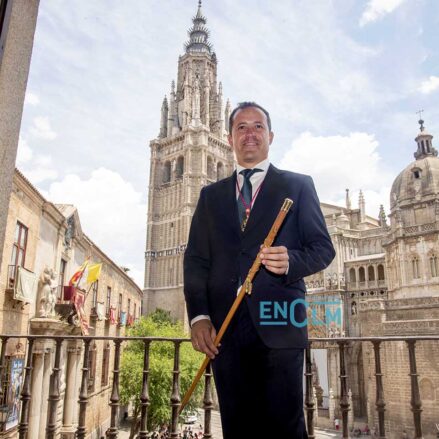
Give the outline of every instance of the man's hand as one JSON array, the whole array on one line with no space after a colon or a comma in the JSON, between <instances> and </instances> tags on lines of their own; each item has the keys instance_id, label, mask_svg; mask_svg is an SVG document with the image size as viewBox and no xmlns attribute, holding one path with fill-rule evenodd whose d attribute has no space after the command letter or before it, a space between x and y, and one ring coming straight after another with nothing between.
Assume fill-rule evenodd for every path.
<instances>
[{"instance_id":1,"label":"man's hand","mask_svg":"<svg viewBox=\"0 0 439 439\"><path fill-rule=\"evenodd\" d=\"M194 349L198 351L206 354L209 358L213 360L218 353L218 350L213 343L216 336L216 331L210 320L206 319L202 319L193 324L191 331L191 339Z\"/></svg>"},{"instance_id":2,"label":"man's hand","mask_svg":"<svg viewBox=\"0 0 439 439\"><path fill-rule=\"evenodd\" d=\"M260 253L260 257L262 262L266 269L276 274L280 275L285 274L289 266L289 257L287 249L285 246L277 246L273 247L263 248Z\"/></svg>"}]
</instances>

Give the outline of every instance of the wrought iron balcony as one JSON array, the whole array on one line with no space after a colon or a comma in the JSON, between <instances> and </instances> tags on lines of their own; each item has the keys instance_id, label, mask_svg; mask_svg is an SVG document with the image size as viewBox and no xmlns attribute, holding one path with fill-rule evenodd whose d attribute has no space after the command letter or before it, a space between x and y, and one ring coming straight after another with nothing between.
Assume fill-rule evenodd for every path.
<instances>
[{"instance_id":1,"label":"wrought iron balcony","mask_svg":"<svg viewBox=\"0 0 439 439\"><path fill-rule=\"evenodd\" d=\"M178 438L178 411L180 403L180 350L182 343L187 343L190 339L181 339L150 337L64 336L26 335L0 335L2 343L0 357L1 394L0 399L4 402L8 381L5 371L7 345L17 339L26 340L26 363L21 390L21 408L18 426L19 439L28 439L29 428L30 402L34 396L40 404L41 395L32 395L32 375L35 368L33 361L34 350L39 343L47 340L53 344L54 352L47 404L46 439L56 439L60 426L57 422L58 407L61 399L60 393L62 350L67 344L82 345L82 368L78 398L79 412L76 424L75 438L84 439L91 432L86 429L86 416L90 386L89 368L90 362L90 345L100 339L113 344L115 351L111 387L111 395L108 403L111 409L110 426L106 433L106 438L116 439L118 435L118 419L117 415L120 404L119 378L122 345L134 340L143 342L143 375L141 392L139 396L141 403L140 430L135 438L144 439L150 437L147 429L148 409L150 404L149 385L150 348L152 343L172 342L174 347L174 363L173 370L168 372L173 375L172 386L169 390L169 402L172 412L169 422L170 438ZM429 341L439 344L439 335L424 336L320 338L310 339L306 352L304 406L309 439L315 438L315 425L316 399L313 393L313 376L311 350L325 348L337 349L340 367L339 384L340 393L339 410L341 414L341 433L343 438L350 438L349 419L351 410L348 393L348 380L346 360L347 348L357 343L365 344L369 343L373 347L376 391L375 403L378 422L376 436L382 439L387 438L390 432L386 430L386 399L383 386L382 362L380 352L382 345L388 343L404 342L410 371L407 381L410 381L411 399L405 401L412 413L415 438L423 438L421 417L422 405L418 380L416 349L417 344ZM214 406L211 394L212 376L208 368L205 375L205 387L203 404L204 414L204 438L212 438L211 415ZM98 377L93 377L93 381L98 381Z\"/></svg>"}]
</instances>

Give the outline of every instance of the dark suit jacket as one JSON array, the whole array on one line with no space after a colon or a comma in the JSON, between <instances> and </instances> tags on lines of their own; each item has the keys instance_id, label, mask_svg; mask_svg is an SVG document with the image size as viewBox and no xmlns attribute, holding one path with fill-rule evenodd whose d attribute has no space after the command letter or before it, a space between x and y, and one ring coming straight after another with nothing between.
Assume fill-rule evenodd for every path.
<instances>
[{"instance_id":1,"label":"dark suit jacket","mask_svg":"<svg viewBox=\"0 0 439 439\"><path fill-rule=\"evenodd\" d=\"M283 304L306 298L303 278L327 267L334 257L335 252L326 227L312 179L308 176L278 169L270 165L260 191L253 206L245 231L241 233L236 198L236 172L230 177L203 188L192 221L188 244L184 259L184 291L190 320L201 314L209 315L216 329L220 327L235 298L240 282L244 280L285 199L290 197L294 202L272 246L284 245L289 251L289 270L287 275L276 275L261 267L254 280L252 294L245 299L256 330L265 344L272 348L304 348L307 342L307 326L299 327L292 324L291 314L288 315L288 324L284 326L261 326L261 301ZM299 301L292 311L296 322L303 322L306 317L306 307ZM279 312L277 320L284 320Z\"/></svg>"}]
</instances>

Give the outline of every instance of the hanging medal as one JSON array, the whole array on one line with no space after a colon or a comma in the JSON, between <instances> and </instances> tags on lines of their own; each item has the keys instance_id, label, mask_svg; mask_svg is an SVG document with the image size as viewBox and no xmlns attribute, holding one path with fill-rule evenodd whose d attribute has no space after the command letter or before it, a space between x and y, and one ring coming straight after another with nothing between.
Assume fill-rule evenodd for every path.
<instances>
[{"instance_id":1,"label":"hanging medal","mask_svg":"<svg viewBox=\"0 0 439 439\"><path fill-rule=\"evenodd\" d=\"M262 181L258 188L255 192L249 204L246 202L239 187L238 182L236 182L237 187L239 194L239 198L241 201L243 205L245 213L245 216L241 224L241 230L243 233L245 229L249 218L251 209L254 203L254 201L256 197L262 186L263 182Z\"/></svg>"}]
</instances>

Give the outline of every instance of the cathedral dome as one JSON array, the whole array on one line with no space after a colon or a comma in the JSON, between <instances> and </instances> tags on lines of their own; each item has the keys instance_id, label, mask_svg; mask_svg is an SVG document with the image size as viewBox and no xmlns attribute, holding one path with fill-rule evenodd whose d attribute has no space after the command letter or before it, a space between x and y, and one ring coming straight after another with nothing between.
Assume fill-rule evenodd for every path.
<instances>
[{"instance_id":1,"label":"cathedral dome","mask_svg":"<svg viewBox=\"0 0 439 439\"><path fill-rule=\"evenodd\" d=\"M439 195L439 159L437 156L437 152L432 145L432 140L433 136L425 131L422 120L420 120L421 129L416 139L418 148L414 155L416 160L406 167L396 178L392 186L390 198L391 209L403 205L408 204L416 200L421 200L430 199Z\"/></svg>"}]
</instances>

